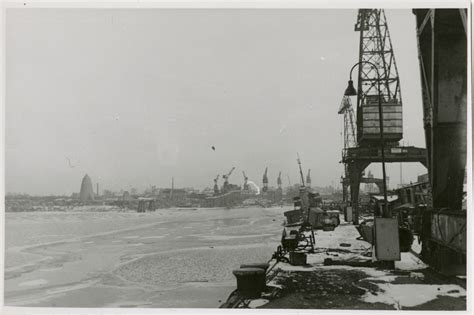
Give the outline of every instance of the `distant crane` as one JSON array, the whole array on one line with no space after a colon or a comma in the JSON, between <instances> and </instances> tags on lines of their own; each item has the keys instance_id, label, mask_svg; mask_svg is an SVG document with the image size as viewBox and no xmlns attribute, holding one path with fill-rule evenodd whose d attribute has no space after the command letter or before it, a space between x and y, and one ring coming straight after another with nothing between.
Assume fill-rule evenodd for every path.
<instances>
[{"instance_id":1,"label":"distant crane","mask_svg":"<svg viewBox=\"0 0 474 315\"><path fill-rule=\"evenodd\" d=\"M248 178L243 170L242 172L244 179L243 190L249 190L248 182Z\"/></svg>"},{"instance_id":2,"label":"distant crane","mask_svg":"<svg viewBox=\"0 0 474 315\"><path fill-rule=\"evenodd\" d=\"M351 100L349 96L343 96L338 112L338 114L345 115L343 116L344 122L344 146L342 151L342 155L343 161L346 156L349 148L352 148L357 146L355 126L354 122L355 120L355 116L354 111ZM344 183L349 179L349 174L348 165L344 163L344 177L341 176L341 183L343 183L343 202L347 202L349 197L348 194L347 187Z\"/></svg>"},{"instance_id":3,"label":"distant crane","mask_svg":"<svg viewBox=\"0 0 474 315\"><path fill-rule=\"evenodd\" d=\"M354 223L358 225L358 211L359 189L362 178L362 172L370 163L379 161L367 159L361 162L359 154L363 156L363 149L381 145L380 128L378 120L379 112L378 105L379 99L384 113L382 119L384 123L383 134L383 144L394 147L398 146L398 141L402 139L403 132L402 121L402 101L399 77L386 17L383 9L359 9L354 31L359 32L359 44L357 90L356 116L348 96L343 97L338 113L344 115L344 146L342 154L342 160L344 164L344 176L341 180L343 187L343 202L350 202L354 212ZM352 155L347 155L350 150ZM356 119L354 125L354 115ZM373 115L377 119L372 119Z\"/></svg>"},{"instance_id":4,"label":"distant crane","mask_svg":"<svg viewBox=\"0 0 474 315\"><path fill-rule=\"evenodd\" d=\"M311 177L310 175L311 169L308 169L308 172L306 178L306 183L308 187L311 187Z\"/></svg>"},{"instance_id":5,"label":"distant crane","mask_svg":"<svg viewBox=\"0 0 474 315\"><path fill-rule=\"evenodd\" d=\"M297 161L299 168L300 175L302 184L303 188L305 185L304 177L301 165L301 162L300 157L298 152L297 155Z\"/></svg>"},{"instance_id":6,"label":"distant crane","mask_svg":"<svg viewBox=\"0 0 474 315\"><path fill-rule=\"evenodd\" d=\"M267 192L268 190L268 180L267 173L268 167L266 167L263 177L263 185L262 192Z\"/></svg>"},{"instance_id":7,"label":"distant crane","mask_svg":"<svg viewBox=\"0 0 474 315\"><path fill-rule=\"evenodd\" d=\"M223 179L224 177L224 181L223 188L222 189L224 193L228 191L228 188L229 184L228 180L233 171L234 171L235 167L231 167L233 168L226 174L222 175Z\"/></svg>"},{"instance_id":8,"label":"distant crane","mask_svg":"<svg viewBox=\"0 0 474 315\"><path fill-rule=\"evenodd\" d=\"M338 114L344 115L344 142L343 157L347 152L347 148L357 147L356 138L355 125L354 123L355 119L354 110L352 106L351 100L349 96L343 96L338 112Z\"/></svg>"},{"instance_id":9,"label":"distant crane","mask_svg":"<svg viewBox=\"0 0 474 315\"><path fill-rule=\"evenodd\" d=\"M219 194L218 180L220 176L221 175L217 175L217 176L214 180L214 194L217 194L215 195Z\"/></svg>"},{"instance_id":10,"label":"distant crane","mask_svg":"<svg viewBox=\"0 0 474 315\"><path fill-rule=\"evenodd\" d=\"M282 188L281 171L280 170L277 180L277 184L279 190L280 189Z\"/></svg>"}]
</instances>

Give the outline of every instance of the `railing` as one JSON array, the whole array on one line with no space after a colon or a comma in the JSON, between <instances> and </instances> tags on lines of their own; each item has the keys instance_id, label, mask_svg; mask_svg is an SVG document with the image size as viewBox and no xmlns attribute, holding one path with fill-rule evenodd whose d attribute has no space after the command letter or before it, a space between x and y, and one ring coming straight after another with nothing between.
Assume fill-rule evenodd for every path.
<instances>
[{"instance_id":1,"label":"railing","mask_svg":"<svg viewBox=\"0 0 474 315\"><path fill-rule=\"evenodd\" d=\"M417 156L421 158L425 158L426 153L426 149L413 147L386 147L384 152L387 157L404 156L416 157ZM352 148L347 148L343 150L343 159L352 158L377 157L381 156L381 152L380 148L364 147L356 147Z\"/></svg>"}]
</instances>

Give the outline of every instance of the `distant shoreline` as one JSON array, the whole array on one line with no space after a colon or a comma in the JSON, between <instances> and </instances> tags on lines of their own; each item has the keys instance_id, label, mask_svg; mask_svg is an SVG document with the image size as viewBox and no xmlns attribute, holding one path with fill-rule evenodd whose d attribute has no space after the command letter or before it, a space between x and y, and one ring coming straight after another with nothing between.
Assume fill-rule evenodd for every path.
<instances>
[{"instance_id":1,"label":"distant shoreline","mask_svg":"<svg viewBox=\"0 0 474 315\"><path fill-rule=\"evenodd\" d=\"M122 208L117 206L97 205L84 205L82 206L60 206L44 207L38 206L35 208L14 210L10 210L6 209L4 213L11 213L34 212L137 212L137 210L132 208ZM238 206L229 208L223 207L179 207L159 208L152 211L141 212L143 213L151 213L157 211L163 210L176 211L186 211L209 210L226 210L251 208L255 206L241 205L243 206ZM273 206L267 207L260 209L271 208L279 208L282 206L277 205Z\"/></svg>"}]
</instances>

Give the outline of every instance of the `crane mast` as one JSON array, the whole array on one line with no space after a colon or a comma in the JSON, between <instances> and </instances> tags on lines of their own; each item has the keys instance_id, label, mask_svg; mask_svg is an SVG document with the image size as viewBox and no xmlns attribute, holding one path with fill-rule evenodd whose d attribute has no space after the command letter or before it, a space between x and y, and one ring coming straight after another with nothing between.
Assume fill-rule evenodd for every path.
<instances>
[{"instance_id":1,"label":"crane mast","mask_svg":"<svg viewBox=\"0 0 474 315\"><path fill-rule=\"evenodd\" d=\"M402 139L402 101L400 87L400 81L384 10L380 9L359 9L355 30L360 32L359 53L357 109L357 141L359 145L368 146L380 145L380 128L378 120L378 100L380 96L383 110L384 140L387 144L398 145L398 141Z\"/></svg>"}]
</instances>

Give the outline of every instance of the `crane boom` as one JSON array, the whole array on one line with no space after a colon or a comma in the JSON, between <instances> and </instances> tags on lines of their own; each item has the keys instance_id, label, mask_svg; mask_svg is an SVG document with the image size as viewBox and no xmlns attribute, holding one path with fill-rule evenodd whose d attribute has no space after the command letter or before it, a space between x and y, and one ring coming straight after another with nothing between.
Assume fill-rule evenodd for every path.
<instances>
[{"instance_id":1,"label":"crane boom","mask_svg":"<svg viewBox=\"0 0 474 315\"><path fill-rule=\"evenodd\" d=\"M301 162L300 160L299 153L297 153L297 162L299 166L300 176L301 176L302 186L305 186L304 178L303 173L301 166Z\"/></svg>"},{"instance_id":2,"label":"crane boom","mask_svg":"<svg viewBox=\"0 0 474 315\"><path fill-rule=\"evenodd\" d=\"M222 175L223 178L227 181L230 176L234 170L235 168L236 167L232 167L232 169L226 174Z\"/></svg>"}]
</instances>

